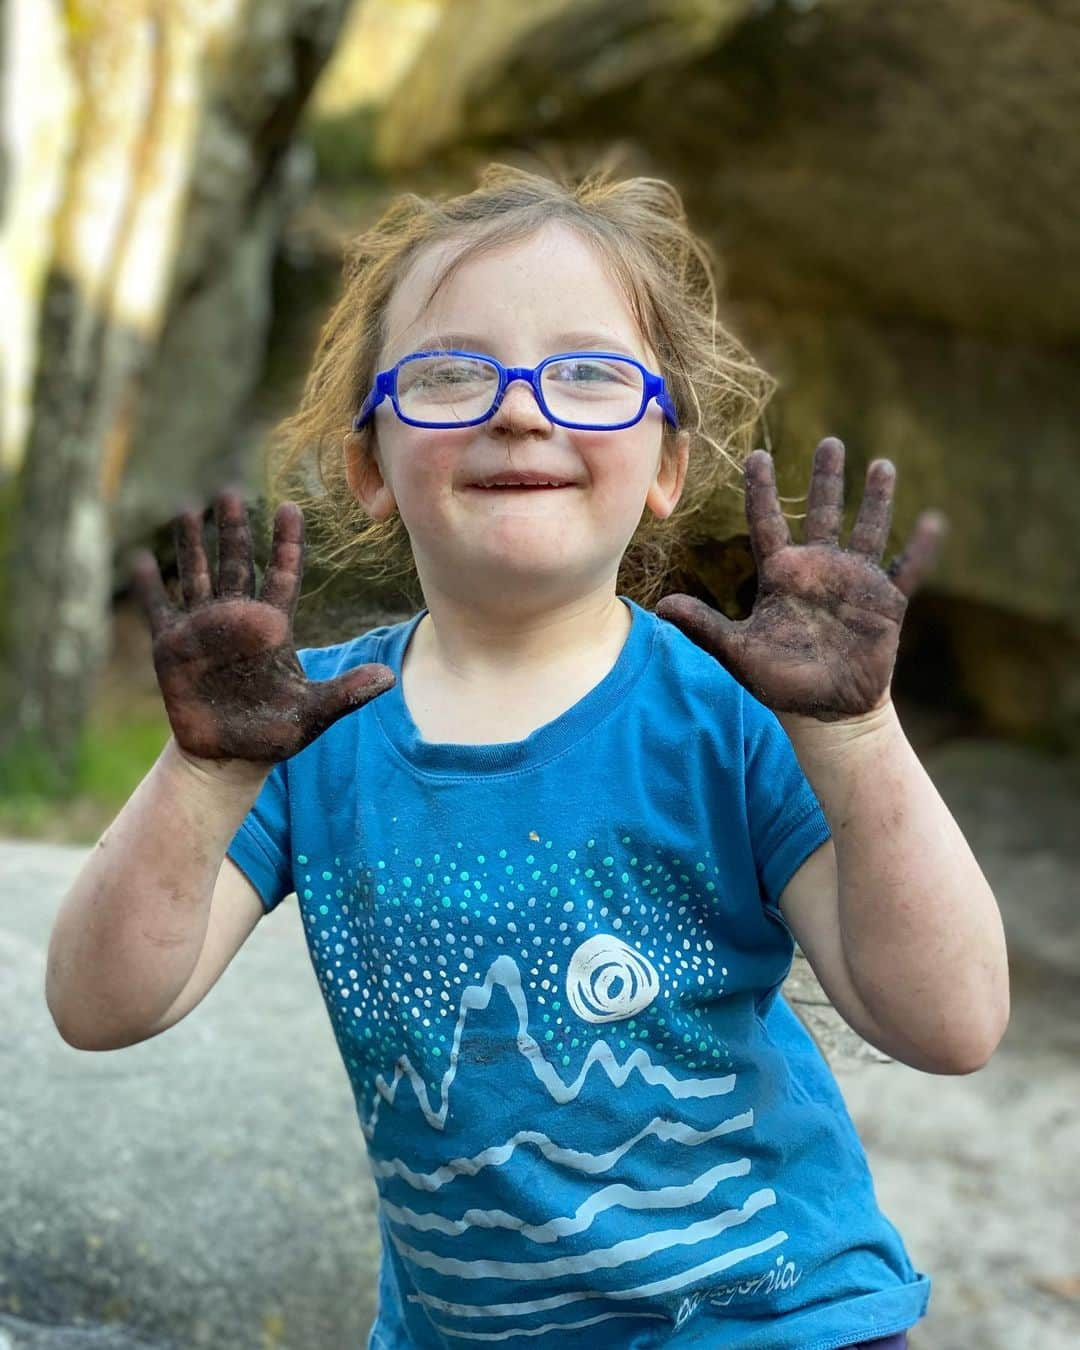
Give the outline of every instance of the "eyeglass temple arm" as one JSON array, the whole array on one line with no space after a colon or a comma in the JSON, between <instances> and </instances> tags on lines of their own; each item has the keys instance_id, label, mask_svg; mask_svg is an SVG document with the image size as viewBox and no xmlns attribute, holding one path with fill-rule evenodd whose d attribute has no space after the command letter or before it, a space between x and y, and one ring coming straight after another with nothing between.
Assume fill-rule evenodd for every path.
<instances>
[{"instance_id":1,"label":"eyeglass temple arm","mask_svg":"<svg viewBox=\"0 0 1080 1350\"><path fill-rule=\"evenodd\" d=\"M353 431L359 431L372 416L375 410L383 400L391 393L394 371L380 372L376 378L375 384L364 401L353 422Z\"/></svg>"},{"instance_id":2,"label":"eyeglass temple arm","mask_svg":"<svg viewBox=\"0 0 1080 1350\"><path fill-rule=\"evenodd\" d=\"M674 429L678 427L678 422L675 407L667 391L663 377L646 372L647 392L648 400L655 399Z\"/></svg>"}]
</instances>

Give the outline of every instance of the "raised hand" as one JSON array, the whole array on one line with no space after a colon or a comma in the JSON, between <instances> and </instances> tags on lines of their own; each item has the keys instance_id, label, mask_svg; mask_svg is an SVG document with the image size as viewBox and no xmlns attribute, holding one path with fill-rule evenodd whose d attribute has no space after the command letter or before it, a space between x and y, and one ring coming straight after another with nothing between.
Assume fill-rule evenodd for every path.
<instances>
[{"instance_id":1,"label":"raised hand","mask_svg":"<svg viewBox=\"0 0 1080 1350\"><path fill-rule=\"evenodd\" d=\"M759 448L745 463L747 521L758 574L758 593L749 618L735 623L700 600L681 594L662 598L655 610L721 662L757 699L777 713L795 713L829 723L871 712L887 703L901 626L908 600L934 563L947 527L945 517L938 511L924 511L916 521L904 553L883 570L879 564L888 537L896 473L889 459L876 459L867 467L866 490L846 549L838 544L843 505L844 445L830 436L815 448L802 546L793 544L778 501L771 454Z\"/></svg>"},{"instance_id":2,"label":"raised hand","mask_svg":"<svg viewBox=\"0 0 1080 1350\"><path fill-rule=\"evenodd\" d=\"M304 548L304 518L295 502L282 502L275 515L272 553L259 597L254 597L255 573L247 512L239 492L226 489L214 501L218 536L218 579L214 586L204 550L201 511L188 510L174 520L183 609L169 601L155 557L145 549L135 553L132 581L151 628L155 670L176 743L189 759L250 761L264 765L292 757L339 719L392 686L396 678L386 665L366 664L328 681L308 681L293 646L292 625L300 590Z\"/></svg>"}]
</instances>

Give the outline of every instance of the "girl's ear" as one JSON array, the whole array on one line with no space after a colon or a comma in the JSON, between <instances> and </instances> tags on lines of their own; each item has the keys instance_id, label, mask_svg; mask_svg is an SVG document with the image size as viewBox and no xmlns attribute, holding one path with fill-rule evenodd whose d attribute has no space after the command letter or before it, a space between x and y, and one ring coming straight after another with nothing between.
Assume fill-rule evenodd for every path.
<instances>
[{"instance_id":1,"label":"girl's ear","mask_svg":"<svg viewBox=\"0 0 1080 1350\"><path fill-rule=\"evenodd\" d=\"M365 452L363 437L358 433L350 432L344 439L343 447L348 485L354 495L373 519L380 521L390 518L396 508L396 502L384 479L374 451L370 453Z\"/></svg>"},{"instance_id":2,"label":"girl's ear","mask_svg":"<svg viewBox=\"0 0 1080 1350\"><path fill-rule=\"evenodd\" d=\"M646 497L646 504L659 519L666 519L676 507L681 496L688 466L690 434L684 430L678 432L672 446L668 449L662 449L658 469Z\"/></svg>"}]
</instances>

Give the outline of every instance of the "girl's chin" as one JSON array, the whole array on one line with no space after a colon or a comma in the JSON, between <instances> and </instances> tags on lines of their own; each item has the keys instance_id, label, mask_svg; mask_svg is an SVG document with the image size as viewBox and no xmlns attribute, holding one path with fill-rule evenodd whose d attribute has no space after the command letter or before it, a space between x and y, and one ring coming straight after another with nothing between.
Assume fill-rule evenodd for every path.
<instances>
[{"instance_id":1,"label":"girl's chin","mask_svg":"<svg viewBox=\"0 0 1080 1350\"><path fill-rule=\"evenodd\" d=\"M509 589L520 591L541 586L552 592L564 593L575 590L576 583L594 576L597 562L595 558L574 558L564 544L546 545L538 543L533 547L517 545L478 551L447 565L460 580L467 578L470 585L496 595Z\"/></svg>"},{"instance_id":2,"label":"girl's chin","mask_svg":"<svg viewBox=\"0 0 1080 1350\"><path fill-rule=\"evenodd\" d=\"M577 539L559 523L543 521L538 518L523 520L503 517L471 529L465 546L460 553L463 565L480 564L515 566L567 566L571 558L596 550L597 541Z\"/></svg>"}]
</instances>

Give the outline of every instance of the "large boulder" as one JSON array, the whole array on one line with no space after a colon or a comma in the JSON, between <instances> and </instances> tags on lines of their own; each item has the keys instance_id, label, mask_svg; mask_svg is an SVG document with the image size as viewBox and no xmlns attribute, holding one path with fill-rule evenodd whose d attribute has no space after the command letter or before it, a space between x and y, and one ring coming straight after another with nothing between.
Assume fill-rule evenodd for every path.
<instances>
[{"instance_id":1,"label":"large boulder","mask_svg":"<svg viewBox=\"0 0 1080 1350\"><path fill-rule=\"evenodd\" d=\"M680 181L693 215L714 227L730 269L733 291L806 307L866 310L1045 342L1072 341L1080 323L1080 276L1072 214L1080 187L1080 146L1072 132L1080 116L1080 32L1074 7L1059 0L924 0L884 7L872 0L632 0L552 0L526 7L489 0L464 0L449 7L383 111L375 142L380 165L396 173L451 147L548 138L602 144L614 137L631 139Z\"/></svg>"},{"instance_id":2,"label":"large boulder","mask_svg":"<svg viewBox=\"0 0 1080 1350\"><path fill-rule=\"evenodd\" d=\"M898 486L889 556L902 547L919 511L932 505L947 513L951 534L925 593L936 607L925 623L949 649L940 667L991 727L1080 744L1080 549L1079 383L1075 365L1080 326L1080 144L1072 130L1080 121L1080 33L1075 6L1058 0L924 0L886 7L869 0L701 0L672 6L644 0L554 0L528 7L465 0L448 8L382 110L374 140L380 164L395 174L443 163L464 182L475 164L530 148L579 163L617 138L627 150L626 171L660 174L677 183L694 224L714 243L721 263L727 320L781 383L767 429L789 515L803 511L812 447L826 433L846 442L847 525L852 523L870 460L885 455L898 466ZM702 515L694 575L734 613L732 594L751 571L741 501L727 491Z\"/></svg>"}]
</instances>

